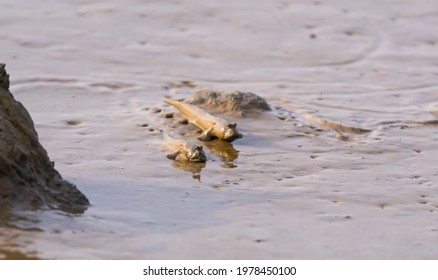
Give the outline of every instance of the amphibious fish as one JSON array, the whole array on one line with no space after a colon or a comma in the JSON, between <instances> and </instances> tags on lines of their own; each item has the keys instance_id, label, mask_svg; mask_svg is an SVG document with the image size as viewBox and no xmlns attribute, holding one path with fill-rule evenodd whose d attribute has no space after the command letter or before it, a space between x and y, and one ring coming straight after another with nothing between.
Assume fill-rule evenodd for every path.
<instances>
[{"instance_id":1,"label":"amphibious fish","mask_svg":"<svg viewBox=\"0 0 438 280\"><path fill-rule=\"evenodd\" d=\"M203 130L202 135L198 139L202 141L209 141L215 138L231 142L242 137L242 134L239 133L236 128L237 124L235 123L230 123L223 119L218 117L213 116L206 112L196 106L173 100L165 99L164 102L173 106L183 113L189 121Z\"/></svg>"},{"instance_id":2,"label":"amphibious fish","mask_svg":"<svg viewBox=\"0 0 438 280\"><path fill-rule=\"evenodd\" d=\"M189 141L172 138L168 133L164 133L164 141L166 145L169 150L174 151L170 154L166 157L173 160L183 161L198 162L206 162L206 156L203 149L203 146Z\"/></svg>"}]
</instances>

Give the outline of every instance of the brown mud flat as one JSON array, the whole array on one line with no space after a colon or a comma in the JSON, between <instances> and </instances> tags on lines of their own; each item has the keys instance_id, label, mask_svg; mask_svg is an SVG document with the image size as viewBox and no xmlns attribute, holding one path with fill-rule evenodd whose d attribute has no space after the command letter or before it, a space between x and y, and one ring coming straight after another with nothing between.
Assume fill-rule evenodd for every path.
<instances>
[{"instance_id":1,"label":"brown mud flat","mask_svg":"<svg viewBox=\"0 0 438 280\"><path fill-rule=\"evenodd\" d=\"M149 3L133 0L127 5L119 0L104 3L38 3L30 10L22 0L6 6L10 14L0 17L9 23L8 31L0 31L9 72L15 77L11 84L15 97L25 105L34 120L40 139L61 173L80 188L93 204L84 214L66 214L55 211L22 213L28 220L9 219L8 224L23 237L13 241L22 252L34 252L38 258L193 259L387 259L438 258L437 226L438 196L437 153L438 133L436 123L438 109L436 36L429 29L438 23L430 11L437 1L384 3L365 1L353 4L337 1L284 3L279 1L258 1L249 11L247 2L221 4L217 2ZM193 126L181 124L179 114L161 101L165 98L185 99L198 90L204 89L252 91L267 100L274 111L242 117L232 113L210 112L236 122L244 137L227 144L217 142L205 143L208 160L205 165L192 166L168 161L160 130L171 127L178 136L192 138L199 134ZM31 33L34 23L26 20L36 14L46 14L38 23L39 33ZM0 235L0 243L8 240Z\"/></svg>"}]
</instances>

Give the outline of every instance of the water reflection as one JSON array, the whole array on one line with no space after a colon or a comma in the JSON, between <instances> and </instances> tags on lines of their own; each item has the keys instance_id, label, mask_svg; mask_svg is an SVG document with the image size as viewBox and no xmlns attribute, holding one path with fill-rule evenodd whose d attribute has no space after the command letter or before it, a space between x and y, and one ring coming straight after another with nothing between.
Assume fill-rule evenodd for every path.
<instances>
[{"instance_id":1,"label":"water reflection","mask_svg":"<svg viewBox=\"0 0 438 280\"><path fill-rule=\"evenodd\" d=\"M219 140L217 139L209 142L205 142L204 145L208 148L210 152L218 157L223 161L228 163L233 162L238 158L238 153L240 152L236 150L230 142Z\"/></svg>"},{"instance_id":2,"label":"water reflection","mask_svg":"<svg viewBox=\"0 0 438 280\"><path fill-rule=\"evenodd\" d=\"M186 172L192 173L192 178L196 180L200 181L201 177L201 171L205 168L206 164L205 162L199 162L181 161L172 161L172 167L180 169Z\"/></svg>"},{"instance_id":3,"label":"water reflection","mask_svg":"<svg viewBox=\"0 0 438 280\"><path fill-rule=\"evenodd\" d=\"M1 207L0 210L0 259L9 260L22 260L37 259L38 255L37 252L28 249L29 245L32 244L31 237L36 232L41 232L42 230L36 227L36 223L39 222L32 219L27 219L23 216L17 215L8 209Z\"/></svg>"}]
</instances>

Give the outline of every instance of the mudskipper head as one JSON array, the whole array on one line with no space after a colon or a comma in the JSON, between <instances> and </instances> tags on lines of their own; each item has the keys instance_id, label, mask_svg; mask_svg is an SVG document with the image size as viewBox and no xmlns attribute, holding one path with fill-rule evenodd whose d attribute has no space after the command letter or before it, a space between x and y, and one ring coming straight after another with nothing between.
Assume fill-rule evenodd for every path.
<instances>
[{"instance_id":1,"label":"mudskipper head","mask_svg":"<svg viewBox=\"0 0 438 280\"><path fill-rule=\"evenodd\" d=\"M192 144L186 144L183 150L184 155L187 159L188 161L195 162L206 162L206 156L202 145Z\"/></svg>"},{"instance_id":2,"label":"mudskipper head","mask_svg":"<svg viewBox=\"0 0 438 280\"><path fill-rule=\"evenodd\" d=\"M236 128L237 124L235 123L226 123L222 128L222 139L227 141L231 142L237 139L242 138L242 134L239 133Z\"/></svg>"}]
</instances>

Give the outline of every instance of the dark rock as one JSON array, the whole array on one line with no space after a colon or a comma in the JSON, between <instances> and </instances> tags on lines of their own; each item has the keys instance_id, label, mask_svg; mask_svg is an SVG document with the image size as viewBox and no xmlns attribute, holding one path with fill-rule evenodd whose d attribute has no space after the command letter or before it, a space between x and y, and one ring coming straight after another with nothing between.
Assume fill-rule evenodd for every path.
<instances>
[{"instance_id":1,"label":"dark rock","mask_svg":"<svg viewBox=\"0 0 438 280\"><path fill-rule=\"evenodd\" d=\"M39 142L37 133L30 115L21 103L16 101L9 90L9 76L6 72L4 64L0 64L0 205L10 208L27 209L49 208L60 209L69 212L83 212L89 204L88 199L78 190L76 186L63 179L59 173L54 169L54 164L50 160L46 151Z\"/></svg>"},{"instance_id":2,"label":"dark rock","mask_svg":"<svg viewBox=\"0 0 438 280\"><path fill-rule=\"evenodd\" d=\"M166 118L174 118L174 113L172 112L173 113L168 113L163 116Z\"/></svg>"},{"instance_id":3,"label":"dark rock","mask_svg":"<svg viewBox=\"0 0 438 280\"><path fill-rule=\"evenodd\" d=\"M184 125L190 124L188 123L190 122L186 119L182 119L177 122Z\"/></svg>"}]
</instances>

